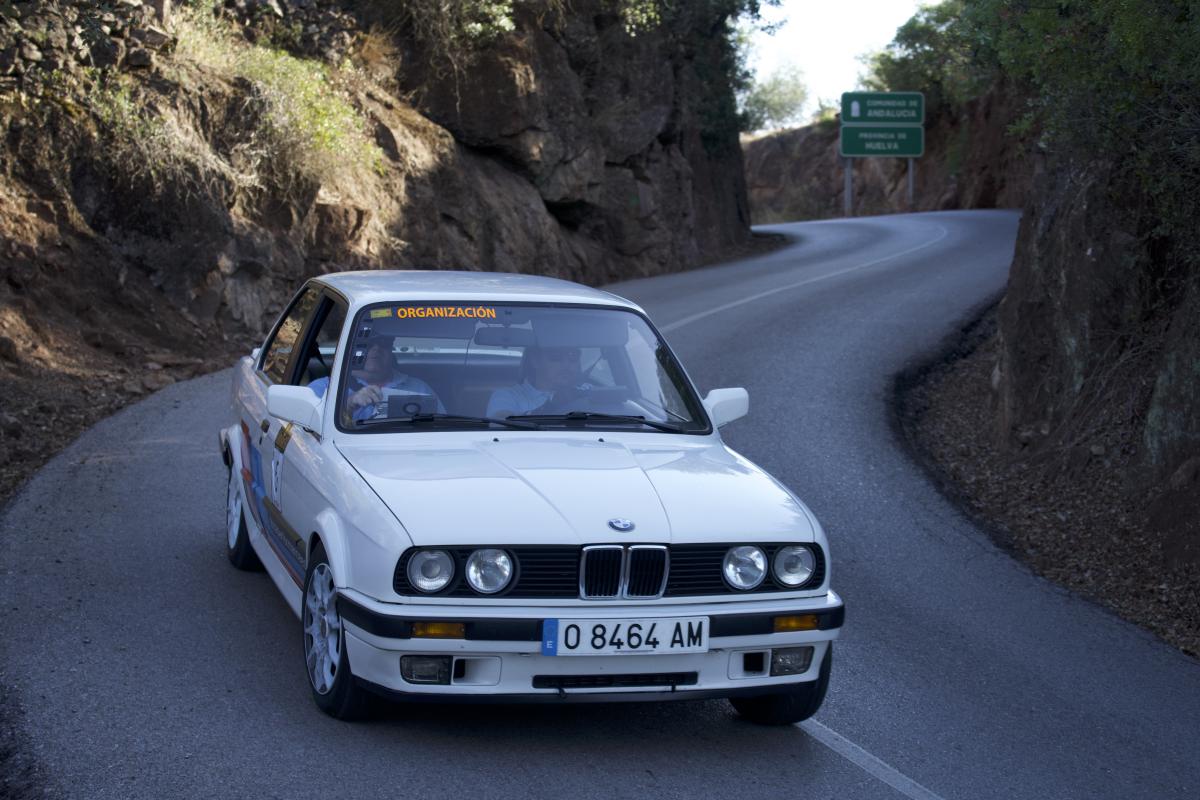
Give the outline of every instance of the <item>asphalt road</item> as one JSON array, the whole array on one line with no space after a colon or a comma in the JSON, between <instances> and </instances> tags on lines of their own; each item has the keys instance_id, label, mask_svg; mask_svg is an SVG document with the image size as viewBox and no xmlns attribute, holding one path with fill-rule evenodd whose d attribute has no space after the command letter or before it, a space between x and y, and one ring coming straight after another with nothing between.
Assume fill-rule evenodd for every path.
<instances>
[{"instance_id":1,"label":"asphalt road","mask_svg":"<svg viewBox=\"0 0 1200 800\"><path fill-rule=\"evenodd\" d=\"M347 725L323 716L311 702L299 650L299 625L265 575L235 572L223 555L224 474L214 435L228 417L228 371L171 387L97 425L43 469L6 508L0 521L0 680L13 685L27 712L23 725L30 744L63 790L75 797L475 797L600 798L624 797L1049 798L1200 798L1200 665L1093 605L1029 574L941 497L899 446L887 420L892 375L947 335L963 315L1003 289L1018 217L1005 211L931 214L777 226L795 238L794 245L761 258L613 287L648 308L701 388L746 386L751 395L751 415L726 429L726 441L780 477L813 507L832 539L833 585L848 602L847 626L837 649L830 694L815 724L771 730L742 722L720 701L653 705L501 707L401 706L373 722Z\"/></svg>"}]
</instances>

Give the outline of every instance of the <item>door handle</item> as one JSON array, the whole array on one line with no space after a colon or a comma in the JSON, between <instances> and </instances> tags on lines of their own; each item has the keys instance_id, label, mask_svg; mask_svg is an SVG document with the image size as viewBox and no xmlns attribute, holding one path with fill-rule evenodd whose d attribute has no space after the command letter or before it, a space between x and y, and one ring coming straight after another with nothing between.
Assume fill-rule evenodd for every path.
<instances>
[{"instance_id":1,"label":"door handle","mask_svg":"<svg viewBox=\"0 0 1200 800\"><path fill-rule=\"evenodd\" d=\"M270 425L269 419L263 419L260 423L260 427L261 431L265 433L269 431Z\"/></svg>"}]
</instances>

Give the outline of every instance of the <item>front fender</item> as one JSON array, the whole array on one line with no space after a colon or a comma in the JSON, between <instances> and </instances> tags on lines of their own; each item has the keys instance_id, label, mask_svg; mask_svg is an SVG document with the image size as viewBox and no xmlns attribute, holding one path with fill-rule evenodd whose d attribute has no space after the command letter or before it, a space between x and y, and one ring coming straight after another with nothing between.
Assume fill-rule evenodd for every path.
<instances>
[{"instance_id":1,"label":"front fender","mask_svg":"<svg viewBox=\"0 0 1200 800\"><path fill-rule=\"evenodd\" d=\"M340 589L350 588L379 599L390 600L394 598L393 579L395 566L400 555L411 543L406 534L396 535L394 518L388 526L389 520L380 513L375 519L346 518L330 505L316 515L312 522L312 529L307 542L307 556L311 563L312 553L318 537L332 571L336 587ZM388 531L387 535L371 535L366 531Z\"/></svg>"},{"instance_id":2,"label":"front fender","mask_svg":"<svg viewBox=\"0 0 1200 800\"><path fill-rule=\"evenodd\" d=\"M337 514L330 508L326 508L317 515L313 522L315 529L307 540L306 566L311 563L314 548L318 537L325 552L327 560L333 572L335 584L338 588L345 588L353 580L350 572L349 547L345 527Z\"/></svg>"}]
</instances>

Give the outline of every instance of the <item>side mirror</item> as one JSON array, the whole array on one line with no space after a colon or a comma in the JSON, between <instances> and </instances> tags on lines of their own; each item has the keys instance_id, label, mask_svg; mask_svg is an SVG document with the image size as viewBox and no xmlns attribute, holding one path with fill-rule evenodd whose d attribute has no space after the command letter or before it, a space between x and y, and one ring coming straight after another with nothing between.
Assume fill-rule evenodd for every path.
<instances>
[{"instance_id":1,"label":"side mirror","mask_svg":"<svg viewBox=\"0 0 1200 800\"><path fill-rule=\"evenodd\" d=\"M749 409L749 403L748 392L743 388L723 388L712 390L702 399L703 404L714 425L719 428L746 415Z\"/></svg>"},{"instance_id":2,"label":"side mirror","mask_svg":"<svg viewBox=\"0 0 1200 800\"><path fill-rule=\"evenodd\" d=\"M251 352L250 356L252 361L257 363L261 354L262 348L260 347L255 347Z\"/></svg>"},{"instance_id":3,"label":"side mirror","mask_svg":"<svg viewBox=\"0 0 1200 800\"><path fill-rule=\"evenodd\" d=\"M321 427L321 412L324 400L307 387L286 385L271 385L267 392L267 411L272 416L293 423L312 432L319 434Z\"/></svg>"}]
</instances>

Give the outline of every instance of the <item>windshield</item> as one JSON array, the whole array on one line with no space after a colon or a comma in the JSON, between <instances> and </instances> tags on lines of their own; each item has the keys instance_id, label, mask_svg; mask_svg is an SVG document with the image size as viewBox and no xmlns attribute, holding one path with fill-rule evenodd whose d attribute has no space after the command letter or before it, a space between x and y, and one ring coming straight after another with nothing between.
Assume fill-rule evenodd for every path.
<instances>
[{"instance_id":1,"label":"windshield","mask_svg":"<svg viewBox=\"0 0 1200 800\"><path fill-rule=\"evenodd\" d=\"M338 400L338 427L353 432L393 432L469 426L525 428L588 428L703 433L710 430L700 402L668 348L641 315L622 309L552 305L487 304L470 306L424 302L419 304L378 304L361 310L354 322Z\"/></svg>"}]
</instances>

